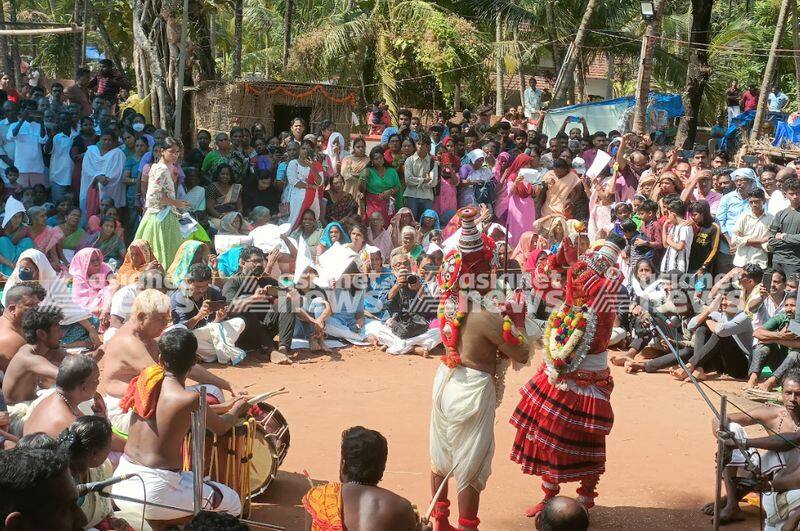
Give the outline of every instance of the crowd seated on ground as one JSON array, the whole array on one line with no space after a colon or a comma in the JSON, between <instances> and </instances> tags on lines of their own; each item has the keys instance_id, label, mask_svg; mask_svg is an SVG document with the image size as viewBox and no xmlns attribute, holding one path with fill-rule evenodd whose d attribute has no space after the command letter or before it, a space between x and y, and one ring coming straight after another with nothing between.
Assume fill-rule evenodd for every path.
<instances>
[{"instance_id":1,"label":"crowd seated on ground","mask_svg":"<svg viewBox=\"0 0 800 531\"><path fill-rule=\"evenodd\" d=\"M0 443L8 449L35 432L59 437L93 412L111 422L113 454L130 450L123 437L148 418L123 407L129 382L159 360L159 341L168 329L187 330L202 364L293 363L301 355L324 355L345 344L375 347L392 355L441 353L437 276L444 257L458 248L460 207L477 206L479 230L498 244L498 286L546 286L547 299L529 301L530 327L542 327L555 304L562 300L564 287L542 274L545 264L560 253L588 251L614 233L628 242L618 264L625 277L619 296L630 302L618 314L612 334L613 362L632 374L668 371L677 379L731 376L750 388L773 389L800 361L796 292L800 270L800 184L796 162L695 149L687 153L663 145L659 132L590 131L586 122L548 138L525 110L491 126L484 111L426 125L409 110L398 111L397 120L377 101L369 126L382 135L376 146L357 136L343 136L329 120L312 125L297 117L270 136L262 124L222 131L192 131L193 144L186 145L116 98L119 91L93 93L90 71L78 70L75 85L64 91L26 85L14 99L1 89L0 154L0 273L4 282L0 320L0 369L4 374L0 404ZM198 364L180 368L194 381L235 394L231 384ZM99 439L69 472L83 478L105 448ZM95 75L118 84L125 79L106 61ZM20 462L38 455L54 461L51 449L19 449ZM13 498L8 508L29 519L24 499ZM99 362L102 370L103 398L96 394ZM100 423L74 432L105 433ZM41 481L60 482L65 479L55 472ZM55 123L42 117L57 110Z\"/></svg>"}]
</instances>

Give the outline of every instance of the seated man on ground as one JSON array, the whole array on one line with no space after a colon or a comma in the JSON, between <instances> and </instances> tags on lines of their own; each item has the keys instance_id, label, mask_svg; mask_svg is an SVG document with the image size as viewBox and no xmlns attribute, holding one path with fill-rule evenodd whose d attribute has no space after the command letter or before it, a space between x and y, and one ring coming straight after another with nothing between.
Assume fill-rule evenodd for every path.
<instances>
[{"instance_id":1,"label":"seated man on ground","mask_svg":"<svg viewBox=\"0 0 800 531\"><path fill-rule=\"evenodd\" d=\"M269 274L280 255L279 250L271 253L265 262L264 254L258 247L248 246L241 250L239 257L239 271L225 282L222 292L229 305L231 315L242 318L245 324L244 329L235 345L247 351L258 350L269 355L271 363L287 364L292 362L289 357L295 324L295 315L290 308L276 304L278 281ZM277 349L273 338L278 334L278 344Z\"/></svg>"},{"instance_id":2,"label":"seated man on ground","mask_svg":"<svg viewBox=\"0 0 800 531\"><path fill-rule=\"evenodd\" d=\"M753 330L751 318L743 311L743 300L737 297L737 292L731 288L726 288L701 313L690 320L688 328L693 331L693 353L686 365L696 378L701 380L706 378L708 373L726 374L734 378L741 379L747 378L748 362L752 354ZM683 368L678 368L671 371L674 377L681 380L689 378Z\"/></svg>"},{"instance_id":3,"label":"seated man on ground","mask_svg":"<svg viewBox=\"0 0 800 531\"><path fill-rule=\"evenodd\" d=\"M132 478L116 484L112 487L112 494L136 499L149 501L191 510L194 502L193 483L193 472L181 472L183 463L182 448L191 423L191 413L200 407L198 393L186 389L185 382L196 360L197 340L191 332L182 328L166 331L158 341L159 362L144 369L130 384L121 405L124 411L133 411L127 443L115 475L137 474L142 478ZM202 496L202 509L238 515L241 511L241 502L237 493L227 486L216 482L204 482ZM219 415L208 409L206 417L207 428L218 436L227 433L251 407L242 395L231 402L229 412ZM158 521L173 520L186 517L186 512L148 505L144 509L145 519ZM142 511L141 503L127 501L115 500L122 511Z\"/></svg>"},{"instance_id":4,"label":"seated man on ground","mask_svg":"<svg viewBox=\"0 0 800 531\"><path fill-rule=\"evenodd\" d=\"M105 404L102 398L97 392L100 374L97 364L91 357L81 354L65 358L58 368L55 391L33 407L29 416L23 427L23 435L40 432L56 437L65 429L69 427L77 418L84 416L83 412L79 410L79 404L93 399L92 409L96 415L105 416Z\"/></svg>"},{"instance_id":5,"label":"seated man on ground","mask_svg":"<svg viewBox=\"0 0 800 531\"><path fill-rule=\"evenodd\" d=\"M754 338L759 341L754 348L749 370L750 375L746 388L754 388L763 368L768 365L772 370L772 375L759 385L759 389L770 391L789 369L800 367L800 338L788 330L789 323L795 317L796 307L796 293L792 292L787 294L783 301L783 311L770 318L754 331Z\"/></svg>"},{"instance_id":6,"label":"seated man on ground","mask_svg":"<svg viewBox=\"0 0 800 531\"><path fill-rule=\"evenodd\" d=\"M26 342L22 327L22 320L26 310L37 306L45 296L44 290L35 283L22 283L10 287L5 294L5 307L0 319L0 371L7 371L9 363L16 353Z\"/></svg>"},{"instance_id":7,"label":"seated man on ground","mask_svg":"<svg viewBox=\"0 0 800 531\"><path fill-rule=\"evenodd\" d=\"M586 531L589 526L589 516L587 511L582 504L575 500L564 496L555 496L546 502L542 511L537 514L535 521L536 529L540 531Z\"/></svg>"},{"instance_id":8,"label":"seated man on ground","mask_svg":"<svg viewBox=\"0 0 800 531\"><path fill-rule=\"evenodd\" d=\"M15 435L21 435L24 424L31 412L39 390L49 388L56 379L59 365L63 359L63 352L60 348L60 343L63 333L59 323L64 317L59 309L45 309L31 308L26 313L22 324L27 344L20 348L9 365L3 380L3 393L9 405L10 427L9 431Z\"/></svg>"},{"instance_id":9,"label":"seated man on ground","mask_svg":"<svg viewBox=\"0 0 800 531\"><path fill-rule=\"evenodd\" d=\"M144 369L156 362L158 358L157 340L165 329L171 322L171 304L168 296L156 290L144 290L137 295L129 319L105 346L106 355L103 360L101 375L101 384L105 392L104 399L107 406L109 419L112 423L115 433L123 438L127 436L131 414L121 411L120 402L126 392L129 382ZM227 381L214 375L200 365L195 365L190 369L189 377L199 383L215 386L235 394Z\"/></svg>"},{"instance_id":10,"label":"seated man on ground","mask_svg":"<svg viewBox=\"0 0 800 531\"><path fill-rule=\"evenodd\" d=\"M742 490L764 490L763 505L766 518L763 530L768 531L796 530L800 523L800 378L800 370L792 369L784 376L782 397L784 408L765 407L749 412L756 419L752 421L745 416L735 417L731 414L732 421L727 430L726 443L727 448L734 448L732 460L738 457L740 462L744 463L744 458L736 455L741 453L738 448L744 447L749 454L751 450L768 450L757 459L748 456L753 463L760 464L760 477ZM749 438L737 421L754 424L760 423L767 426L768 436ZM738 509L738 498L732 502L730 496L722 515L740 516ZM735 492L725 481L727 492ZM713 431L718 432L716 424Z\"/></svg>"},{"instance_id":11,"label":"seated man on ground","mask_svg":"<svg viewBox=\"0 0 800 531\"><path fill-rule=\"evenodd\" d=\"M3 494L0 498L0 520L4 525L4 529L26 531L52 530L75 531L82 530L88 523L86 517L77 504L79 497L77 488L69 472L69 460L63 452L41 449L19 448L13 450L0 452L0 490Z\"/></svg>"},{"instance_id":12,"label":"seated man on ground","mask_svg":"<svg viewBox=\"0 0 800 531\"><path fill-rule=\"evenodd\" d=\"M228 305L219 288L212 285L212 270L203 263L191 265L185 280L171 296L173 322L184 326L193 332L198 340L198 355L203 362L237 363L243 359L245 353L234 346L245 327L245 321L240 318L227 319L228 313Z\"/></svg>"},{"instance_id":13,"label":"seated man on ground","mask_svg":"<svg viewBox=\"0 0 800 531\"><path fill-rule=\"evenodd\" d=\"M417 530L419 524L417 516L408 500L378 486L384 474L388 451L387 441L379 432L356 426L345 431L342 435L340 473L340 482L333 482L313 487L303 498L302 502L311 519L311 530L346 529L352 531L367 529Z\"/></svg>"}]
</instances>

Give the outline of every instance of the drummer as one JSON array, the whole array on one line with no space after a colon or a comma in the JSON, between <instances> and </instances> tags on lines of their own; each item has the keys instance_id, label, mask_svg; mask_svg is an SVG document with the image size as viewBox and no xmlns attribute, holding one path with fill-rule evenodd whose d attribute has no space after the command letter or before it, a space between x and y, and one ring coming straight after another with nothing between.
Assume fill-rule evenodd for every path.
<instances>
[{"instance_id":1,"label":"drummer","mask_svg":"<svg viewBox=\"0 0 800 531\"><path fill-rule=\"evenodd\" d=\"M171 322L171 305L169 296L153 289L148 289L139 293L135 298L130 317L119 330L105 345L104 349L106 353L102 361L101 386L105 391L104 399L108 410L108 417L112 424L115 434L123 438L127 437L130 415L123 412L119 406L131 379L158 360L157 339ZM189 377L199 383L218 387L234 394L230 383L223 379L214 375L198 364L190 369Z\"/></svg>"},{"instance_id":2,"label":"drummer","mask_svg":"<svg viewBox=\"0 0 800 531\"><path fill-rule=\"evenodd\" d=\"M132 411L129 436L115 476L134 474L138 476L115 484L111 494L141 500L147 500L144 513L146 519L160 521L180 519L190 515L194 505L193 472L181 472L183 443L191 423L191 413L199 408L198 392L186 390L185 382L196 361L197 340L190 330L177 328L165 332L158 341L159 364L147 367L131 382L121 404L122 409ZM205 481L203 487L202 510L239 515L241 511L241 502L238 495L229 487L220 483ZM230 431L250 407L246 397L240 396L233 400L227 413L218 415L209 409L206 416L206 427L215 434L222 435ZM142 509L141 504L116 498L115 502L122 511L139 513ZM184 511L154 506L150 502L185 509Z\"/></svg>"}]
</instances>

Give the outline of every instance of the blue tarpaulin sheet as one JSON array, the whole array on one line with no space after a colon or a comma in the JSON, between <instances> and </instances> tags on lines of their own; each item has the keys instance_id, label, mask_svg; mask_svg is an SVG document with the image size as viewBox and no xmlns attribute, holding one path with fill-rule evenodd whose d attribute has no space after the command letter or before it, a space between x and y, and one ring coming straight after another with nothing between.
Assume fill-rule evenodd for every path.
<instances>
[{"instance_id":1,"label":"blue tarpaulin sheet","mask_svg":"<svg viewBox=\"0 0 800 531\"><path fill-rule=\"evenodd\" d=\"M731 138L739 129L741 127L749 128L753 123L756 112L755 110L750 110L732 118L731 123L726 131L724 136L722 137L717 145L717 150L726 150L728 141L732 139Z\"/></svg>"},{"instance_id":2,"label":"blue tarpaulin sheet","mask_svg":"<svg viewBox=\"0 0 800 531\"><path fill-rule=\"evenodd\" d=\"M800 143L800 119L791 125L784 121L777 121L775 131L775 138L773 142L773 146L780 146L785 143L792 143L796 144Z\"/></svg>"}]
</instances>

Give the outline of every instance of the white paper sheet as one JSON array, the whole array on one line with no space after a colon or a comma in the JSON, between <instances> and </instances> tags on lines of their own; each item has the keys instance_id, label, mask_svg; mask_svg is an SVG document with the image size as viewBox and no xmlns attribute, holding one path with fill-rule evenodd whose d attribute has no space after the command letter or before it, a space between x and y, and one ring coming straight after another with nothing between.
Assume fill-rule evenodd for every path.
<instances>
[{"instance_id":1,"label":"white paper sheet","mask_svg":"<svg viewBox=\"0 0 800 531\"><path fill-rule=\"evenodd\" d=\"M612 158L609 154L602 150L598 150L592 164L587 171L586 174L589 178L593 178L598 176L608 165Z\"/></svg>"}]
</instances>

